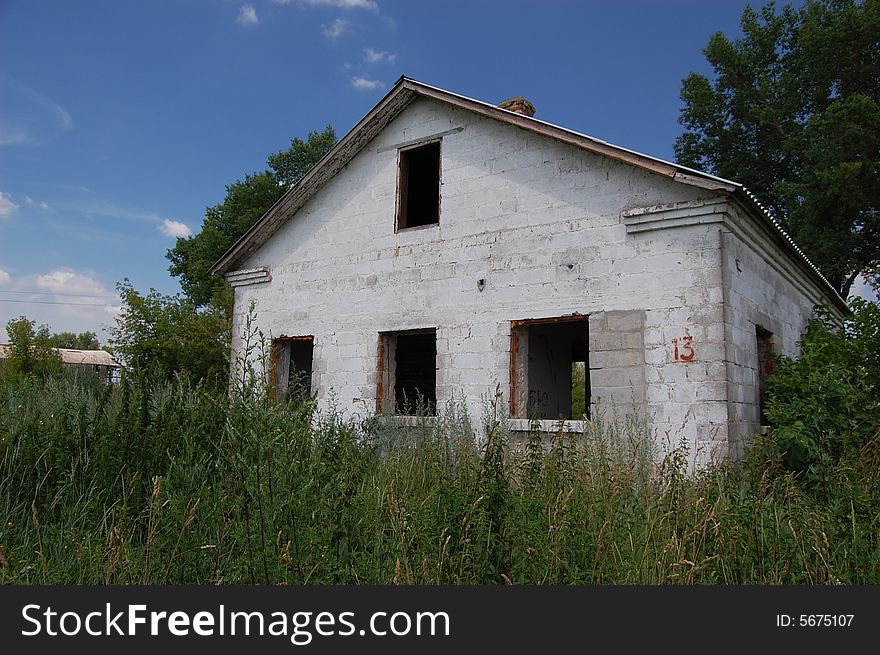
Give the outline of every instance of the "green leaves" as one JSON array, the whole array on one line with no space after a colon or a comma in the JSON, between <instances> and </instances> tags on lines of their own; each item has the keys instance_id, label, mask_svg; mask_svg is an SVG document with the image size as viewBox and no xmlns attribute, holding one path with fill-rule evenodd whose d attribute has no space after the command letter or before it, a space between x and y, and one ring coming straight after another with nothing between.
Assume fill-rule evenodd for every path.
<instances>
[{"instance_id":1,"label":"green leaves","mask_svg":"<svg viewBox=\"0 0 880 655\"><path fill-rule=\"evenodd\" d=\"M101 348L100 344L95 333L90 331L80 333L66 332L54 334L49 337L49 342L52 347L59 348L65 348L85 350L97 350Z\"/></svg>"},{"instance_id":2,"label":"green leaves","mask_svg":"<svg viewBox=\"0 0 880 655\"><path fill-rule=\"evenodd\" d=\"M46 376L60 373L62 367L61 358L53 346L48 326L44 325L35 330L35 322L23 316L16 319L12 319L6 324L6 329L10 342L10 350L7 365L13 374L25 376Z\"/></svg>"},{"instance_id":3,"label":"green leaves","mask_svg":"<svg viewBox=\"0 0 880 655\"><path fill-rule=\"evenodd\" d=\"M678 162L741 182L774 209L790 233L845 298L858 273L869 273L880 264L880 176L880 122L877 107L880 97L880 0L819 0L796 10L787 5L778 12L772 2L759 11L746 7L741 18L743 37L732 40L716 32L704 52L715 73L713 80L693 73L683 80L681 98L684 104L679 120L686 130L674 143Z\"/></svg>"},{"instance_id":4,"label":"green leaves","mask_svg":"<svg viewBox=\"0 0 880 655\"><path fill-rule=\"evenodd\" d=\"M310 132L305 142L297 137L292 138L290 148L270 155L267 161L276 181L284 187L289 187L299 182L306 173L335 145L337 139L333 128L329 124L320 132Z\"/></svg>"},{"instance_id":5,"label":"green leaves","mask_svg":"<svg viewBox=\"0 0 880 655\"><path fill-rule=\"evenodd\" d=\"M787 468L804 474L814 482L823 482L831 468L844 457L855 453L880 432L880 306L856 299L853 303L854 313L841 329L834 324L829 315L822 315L811 324L802 342L803 351L799 359L781 358L768 382L769 400L767 414L773 428L772 437L773 448L780 453Z\"/></svg>"},{"instance_id":6,"label":"green leaves","mask_svg":"<svg viewBox=\"0 0 880 655\"><path fill-rule=\"evenodd\" d=\"M179 296L165 296L152 289L145 295L141 295L127 280L117 285L124 307L112 332L110 343L116 353L122 357L127 367L135 371L157 371L167 378L181 373L197 380L207 380L223 384L227 381L231 325L224 310L216 304L200 311L193 302Z\"/></svg>"}]
</instances>

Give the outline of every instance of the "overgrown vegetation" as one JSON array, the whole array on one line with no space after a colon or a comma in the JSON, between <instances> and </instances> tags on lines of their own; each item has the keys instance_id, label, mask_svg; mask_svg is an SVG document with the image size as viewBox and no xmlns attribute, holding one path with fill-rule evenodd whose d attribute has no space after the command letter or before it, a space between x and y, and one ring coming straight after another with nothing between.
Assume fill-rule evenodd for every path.
<instances>
[{"instance_id":1,"label":"overgrown vegetation","mask_svg":"<svg viewBox=\"0 0 880 655\"><path fill-rule=\"evenodd\" d=\"M521 447L511 447L500 398L488 399L485 417L468 417L462 403L450 402L436 417L402 427L395 418L346 419L335 411L318 414L311 400L288 404L270 401L265 385L245 365L232 394L182 378L170 381L143 371L111 386L60 376L0 379L0 583L216 583L349 584L758 583L859 584L880 582L880 436L870 431L823 463L827 485L817 489L802 473L786 470L778 454L755 448L745 466L714 465L692 476L687 472L688 453L680 446L656 464L644 430L635 421L618 426L594 416L586 434L555 434L548 447L535 432ZM253 343L244 362L260 355Z\"/></svg>"},{"instance_id":2,"label":"overgrown vegetation","mask_svg":"<svg viewBox=\"0 0 880 655\"><path fill-rule=\"evenodd\" d=\"M774 374L769 378L769 403L767 414L774 428L770 438L758 444L763 457L777 459L786 470L798 473L805 482L819 489L830 489L836 483L840 462L847 461L867 472L880 472L877 458L872 459L880 428L880 305L856 299L852 302L853 314L839 327L831 315L823 312L810 324L802 343L803 354L797 359L777 358Z\"/></svg>"}]
</instances>

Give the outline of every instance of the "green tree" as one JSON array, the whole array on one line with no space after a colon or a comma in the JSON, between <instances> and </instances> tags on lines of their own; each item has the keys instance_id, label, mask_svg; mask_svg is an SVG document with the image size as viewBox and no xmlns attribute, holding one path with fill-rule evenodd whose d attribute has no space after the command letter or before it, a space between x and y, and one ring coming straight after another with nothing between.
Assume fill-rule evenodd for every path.
<instances>
[{"instance_id":1,"label":"green tree","mask_svg":"<svg viewBox=\"0 0 880 655\"><path fill-rule=\"evenodd\" d=\"M62 366L59 353L53 348L48 326L43 325L36 329L36 322L28 319L23 315L16 319L12 319L7 323L6 328L10 343L10 349L7 365L14 374L42 376L60 373Z\"/></svg>"},{"instance_id":2,"label":"green tree","mask_svg":"<svg viewBox=\"0 0 880 655\"><path fill-rule=\"evenodd\" d=\"M171 263L169 270L172 275L179 278L182 289L188 299L198 307L204 307L213 301L221 304L226 296L224 279L209 275L210 267L293 185L297 183L335 144L336 138L333 128L329 124L322 132L311 132L305 141L293 137L289 149L268 156L268 170L248 175L226 187L226 197L222 203L207 208L200 232L190 237L177 239L176 244L166 255Z\"/></svg>"},{"instance_id":3,"label":"green tree","mask_svg":"<svg viewBox=\"0 0 880 655\"><path fill-rule=\"evenodd\" d=\"M230 323L224 312L215 305L200 310L191 300L178 296L163 295L152 289L145 296L135 290L128 279L117 285L123 304L123 310L111 332L110 345L132 372L157 371L168 377L178 374L186 375L196 380L225 383L228 375L230 336Z\"/></svg>"},{"instance_id":4,"label":"green tree","mask_svg":"<svg viewBox=\"0 0 880 655\"><path fill-rule=\"evenodd\" d=\"M95 333L90 331L80 333L64 332L54 334L49 337L49 342L52 347L85 350L95 350L102 349Z\"/></svg>"},{"instance_id":5,"label":"green tree","mask_svg":"<svg viewBox=\"0 0 880 655\"><path fill-rule=\"evenodd\" d=\"M743 36L732 41L719 32L713 36L704 52L714 71L714 81L694 72L682 81L680 123L687 129L674 144L678 162L741 182L770 206L796 241L845 297L858 274L866 273L876 286L880 255L880 40L880 0L816 0L797 10L788 5L777 11L773 2L757 11L748 6L740 17Z\"/></svg>"}]
</instances>

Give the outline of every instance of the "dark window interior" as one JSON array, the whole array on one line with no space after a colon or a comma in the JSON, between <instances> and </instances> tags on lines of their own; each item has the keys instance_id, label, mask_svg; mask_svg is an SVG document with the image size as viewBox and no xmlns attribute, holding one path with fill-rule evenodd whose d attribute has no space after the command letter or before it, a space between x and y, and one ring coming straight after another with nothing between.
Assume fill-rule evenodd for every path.
<instances>
[{"instance_id":1,"label":"dark window interior","mask_svg":"<svg viewBox=\"0 0 880 655\"><path fill-rule=\"evenodd\" d=\"M274 350L273 359L275 386L275 397L280 400L285 399L293 401L300 401L311 397L312 393L313 350L314 340L312 336L305 337L284 337L274 340Z\"/></svg>"},{"instance_id":2,"label":"dark window interior","mask_svg":"<svg viewBox=\"0 0 880 655\"><path fill-rule=\"evenodd\" d=\"M301 399L311 397L312 390L311 385L312 377L313 339L306 340L296 340L290 342L290 360L288 390L288 397Z\"/></svg>"},{"instance_id":3,"label":"dark window interior","mask_svg":"<svg viewBox=\"0 0 880 655\"><path fill-rule=\"evenodd\" d=\"M419 411L432 415L436 414L436 330L417 333L396 335L395 362L395 381L394 390L396 411L401 414L414 414Z\"/></svg>"},{"instance_id":4,"label":"dark window interior","mask_svg":"<svg viewBox=\"0 0 880 655\"><path fill-rule=\"evenodd\" d=\"M435 142L424 146L401 151L400 156L398 213L397 229L402 229L435 224L439 223L440 154L440 142Z\"/></svg>"},{"instance_id":5,"label":"dark window interior","mask_svg":"<svg viewBox=\"0 0 880 655\"><path fill-rule=\"evenodd\" d=\"M525 393L518 391L513 415L523 418L580 420L590 412L590 400L588 320L584 318L575 320L541 320L525 323L516 328L515 336L518 340L518 350L513 373L518 385L525 384Z\"/></svg>"},{"instance_id":6,"label":"dark window interior","mask_svg":"<svg viewBox=\"0 0 880 655\"><path fill-rule=\"evenodd\" d=\"M761 327L756 325L757 356L758 360L758 397L760 424L764 425L768 424L766 416L767 388L767 379L773 370L773 350L772 333Z\"/></svg>"}]
</instances>

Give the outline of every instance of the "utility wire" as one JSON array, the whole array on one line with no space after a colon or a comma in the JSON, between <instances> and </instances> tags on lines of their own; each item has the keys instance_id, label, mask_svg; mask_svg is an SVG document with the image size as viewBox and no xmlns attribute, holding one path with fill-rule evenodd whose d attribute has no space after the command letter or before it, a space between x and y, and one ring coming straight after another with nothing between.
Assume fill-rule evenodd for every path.
<instances>
[{"instance_id":1,"label":"utility wire","mask_svg":"<svg viewBox=\"0 0 880 655\"><path fill-rule=\"evenodd\" d=\"M119 297L111 294L96 294L74 293L53 292L37 291L22 291L0 290L0 293L24 295L45 295L68 296L91 297Z\"/></svg>"},{"instance_id":2,"label":"utility wire","mask_svg":"<svg viewBox=\"0 0 880 655\"><path fill-rule=\"evenodd\" d=\"M39 304L62 305L91 306L107 307L109 303L86 303L70 302L48 301L35 301L11 299L0 299L0 303L6 302L7 303Z\"/></svg>"}]
</instances>

